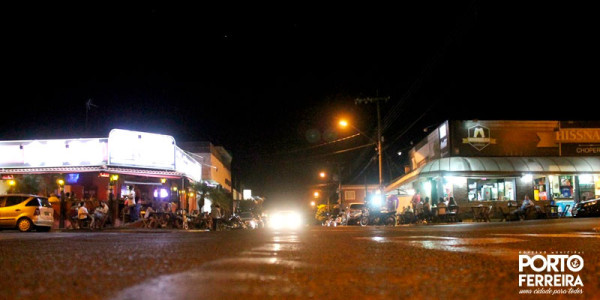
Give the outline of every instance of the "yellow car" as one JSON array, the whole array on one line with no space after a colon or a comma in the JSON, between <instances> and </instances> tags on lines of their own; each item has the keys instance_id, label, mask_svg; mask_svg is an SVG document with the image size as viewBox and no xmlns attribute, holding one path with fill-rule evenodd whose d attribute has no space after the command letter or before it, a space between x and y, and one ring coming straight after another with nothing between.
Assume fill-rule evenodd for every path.
<instances>
[{"instance_id":1,"label":"yellow car","mask_svg":"<svg viewBox=\"0 0 600 300\"><path fill-rule=\"evenodd\" d=\"M53 217L54 211L49 202L47 197L24 194L10 194L6 195L0 195L0 228L18 228L22 233L34 229L38 231L49 231L54 221Z\"/></svg>"}]
</instances>

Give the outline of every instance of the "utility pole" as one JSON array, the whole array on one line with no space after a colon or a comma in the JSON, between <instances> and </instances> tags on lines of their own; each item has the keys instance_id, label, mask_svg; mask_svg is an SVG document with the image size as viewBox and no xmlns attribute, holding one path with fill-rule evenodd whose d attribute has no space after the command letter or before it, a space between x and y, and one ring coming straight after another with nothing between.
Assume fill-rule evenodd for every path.
<instances>
[{"instance_id":1,"label":"utility pole","mask_svg":"<svg viewBox=\"0 0 600 300\"><path fill-rule=\"evenodd\" d=\"M383 189L383 179L382 174L383 176L382 167L382 134L381 127L380 104L381 101L388 101L391 97L376 97L372 98L368 97L366 98L357 98L355 101L356 104L371 103L375 102L377 106L377 152L378 156L379 174L379 190L382 191Z\"/></svg>"}]
</instances>

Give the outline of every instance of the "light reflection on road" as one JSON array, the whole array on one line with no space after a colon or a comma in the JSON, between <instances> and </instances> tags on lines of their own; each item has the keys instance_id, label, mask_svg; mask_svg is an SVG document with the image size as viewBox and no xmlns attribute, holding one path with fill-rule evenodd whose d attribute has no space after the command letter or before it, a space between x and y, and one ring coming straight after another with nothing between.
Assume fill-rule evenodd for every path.
<instances>
[{"instance_id":1,"label":"light reflection on road","mask_svg":"<svg viewBox=\"0 0 600 300\"><path fill-rule=\"evenodd\" d=\"M526 242L522 239L497 237L481 238L464 238L440 236L411 236L386 238L377 236L375 237L362 237L357 239L369 240L381 243L396 243L429 250L436 250L454 252L461 252L482 254L495 256L500 258L509 259L515 259L515 255L518 251L514 249L499 247L496 244L515 243ZM492 247L486 247L489 245L495 245Z\"/></svg>"}]
</instances>

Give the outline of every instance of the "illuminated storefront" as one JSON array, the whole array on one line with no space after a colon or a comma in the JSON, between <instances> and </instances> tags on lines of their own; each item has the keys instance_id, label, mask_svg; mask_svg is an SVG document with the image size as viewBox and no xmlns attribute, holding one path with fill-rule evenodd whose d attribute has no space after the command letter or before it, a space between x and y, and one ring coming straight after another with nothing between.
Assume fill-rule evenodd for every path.
<instances>
[{"instance_id":1,"label":"illuminated storefront","mask_svg":"<svg viewBox=\"0 0 600 300\"><path fill-rule=\"evenodd\" d=\"M587 199L600 198L600 150L600 125L592 122L524 121L446 121L416 146L409 153L412 171L391 183L386 189L387 194L394 194L397 189L413 188L421 194L421 198L428 197L434 199L454 197L460 205L467 207L487 203L494 205L505 205L509 201L522 201L526 194L542 208L553 200L559 207L560 212L568 205L572 208L575 202ZM594 126L589 128L579 128L582 126Z\"/></svg>"},{"instance_id":2,"label":"illuminated storefront","mask_svg":"<svg viewBox=\"0 0 600 300\"><path fill-rule=\"evenodd\" d=\"M51 178L60 177L63 183L58 189L83 200L108 200L112 196L118 199L129 193L128 186L135 186L140 198L183 203L186 199L186 188L190 183L202 181L202 165L177 146L173 137L159 134L115 129L109 133L109 138L91 139L66 139L44 140L0 141L0 172L4 177L16 180L16 184L27 175L46 175L42 180L51 184L41 184L41 186L55 186ZM8 180L3 180L0 184L0 192L9 192ZM36 191L42 193L59 192L53 189Z\"/></svg>"}]
</instances>

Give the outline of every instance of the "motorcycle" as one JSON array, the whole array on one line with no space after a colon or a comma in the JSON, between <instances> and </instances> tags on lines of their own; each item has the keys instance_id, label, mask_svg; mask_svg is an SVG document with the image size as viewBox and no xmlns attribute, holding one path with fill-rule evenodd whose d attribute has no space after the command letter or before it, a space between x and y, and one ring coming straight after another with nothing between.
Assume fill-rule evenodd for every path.
<instances>
[{"instance_id":1,"label":"motorcycle","mask_svg":"<svg viewBox=\"0 0 600 300\"><path fill-rule=\"evenodd\" d=\"M361 226L374 225L395 226L397 222L395 212L391 211L392 212L386 211L379 211L371 212L368 208L364 208L359 222Z\"/></svg>"}]
</instances>

